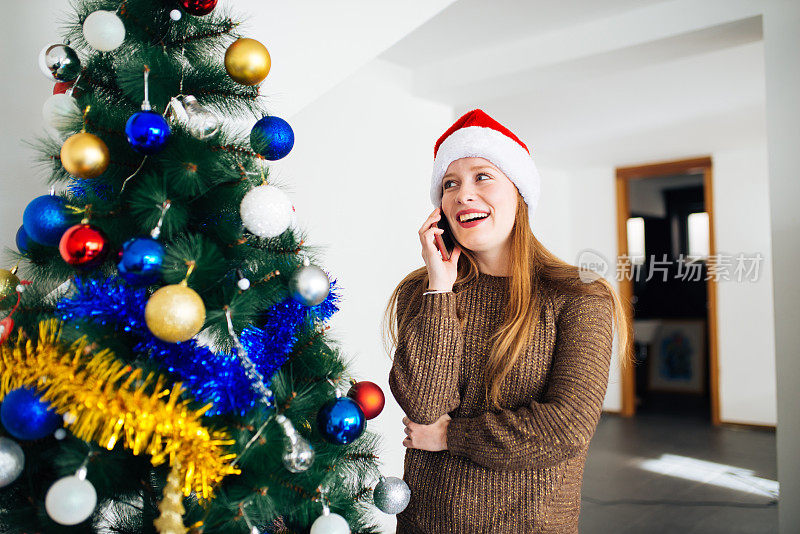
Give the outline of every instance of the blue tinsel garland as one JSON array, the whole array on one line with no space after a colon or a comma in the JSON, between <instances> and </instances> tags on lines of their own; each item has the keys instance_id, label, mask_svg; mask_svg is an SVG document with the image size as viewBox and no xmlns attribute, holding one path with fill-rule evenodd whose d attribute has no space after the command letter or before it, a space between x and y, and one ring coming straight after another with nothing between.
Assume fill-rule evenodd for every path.
<instances>
[{"instance_id":1,"label":"blue tinsel garland","mask_svg":"<svg viewBox=\"0 0 800 534\"><path fill-rule=\"evenodd\" d=\"M109 200L113 191L111 185L99 179L80 179L70 181L67 186L66 191L74 196L79 201L84 201L92 194L103 200Z\"/></svg>"},{"instance_id":2,"label":"blue tinsel garland","mask_svg":"<svg viewBox=\"0 0 800 534\"><path fill-rule=\"evenodd\" d=\"M144 311L149 295L147 289L129 286L117 278L100 280L76 277L74 284L76 289L72 296L61 299L57 304L57 310L65 322L87 320L127 332L137 341L132 351L148 355L180 379L198 401L214 403L209 415L235 413L242 415L258 401L236 355L222 352L218 353L198 344L194 339L175 344L163 342L151 334L145 323ZM249 325L241 332L240 339L248 355L264 378L265 385L269 386L272 376L286 361L297 339L296 332L304 321L326 321L339 309L336 304L340 299L334 290L335 280L331 283L331 290L326 300L315 306L307 307L289 297L265 311L265 325L262 329Z\"/></svg>"}]
</instances>

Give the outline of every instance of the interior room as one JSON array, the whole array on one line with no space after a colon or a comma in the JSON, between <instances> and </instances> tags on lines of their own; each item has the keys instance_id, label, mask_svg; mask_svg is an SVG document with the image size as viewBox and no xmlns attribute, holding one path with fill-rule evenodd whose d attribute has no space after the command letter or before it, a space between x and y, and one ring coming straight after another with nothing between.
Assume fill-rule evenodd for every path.
<instances>
[{"instance_id":1,"label":"interior room","mask_svg":"<svg viewBox=\"0 0 800 534\"><path fill-rule=\"evenodd\" d=\"M633 367L620 366L617 335L600 418L589 445L580 491L580 533L792 533L800 531L800 413L796 406L800 376L797 260L800 147L800 3L792 0L583 0L560 2L514 0L296 1L220 0L218 9L236 9L249 17L240 29L268 47L273 67L258 91L267 112L289 121L296 140L289 156L269 163L269 183L282 187L291 200L296 219L335 284L341 298L327 330L358 380L374 381L386 395L385 409L366 428L380 436L378 461L382 475L404 478L404 411L392 395L389 379L394 354L387 353L382 326L388 299L407 274L425 265L420 255L420 227L431 213L430 185L435 142L456 119L473 109L482 109L525 141L541 177L541 197L532 226L535 237L562 261L594 270L614 287L631 319ZM36 64L41 48L57 40L68 1L43 0L4 6L0 52L4 69L0 193L1 241L6 269L16 263L16 233L29 200L48 193L51 168L38 162L30 144L48 130L41 106L54 90ZM381 532L396 532L396 516L373 510ZM230 117L230 132L250 132L252 117ZM224 332L223 312L215 316Z\"/></svg>"}]
</instances>

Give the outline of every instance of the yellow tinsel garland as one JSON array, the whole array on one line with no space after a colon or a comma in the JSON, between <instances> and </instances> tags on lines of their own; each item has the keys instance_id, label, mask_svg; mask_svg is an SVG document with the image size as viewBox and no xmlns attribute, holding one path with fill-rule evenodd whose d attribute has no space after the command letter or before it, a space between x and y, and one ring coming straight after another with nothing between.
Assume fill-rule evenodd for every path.
<instances>
[{"instance_id":1,"label":"yellow tinsel garland","mask_svg":"<svg viewBox=\"0 0 800 534\"><path fill-rule=\"evenodd\" d=\"M182 491L187 496L194 490L200 499L210 499L214 488L227 475L241 473L230 461L237 456L225 449L234 442L226 432L204 428L200 418L210 409L211 404L192 411L189 400L177 401L183 390L181 383L175 383L171 388L164 376L151 374L143 377L142 369L135 369L117 360L109 350L92 353L89 341L84 337L76 341L68 348L62 347L59 342L61 324L55 318L40 323L38 342L21 337L15 346L0 346L0 398L18 387L35 387L59 414L69 413L66 423L77 437L87 441L92 440L111 450L119 440L136 455L149 454L154 467L168 461L171 466L179 465Z\"/></svg>"}]
</instances>

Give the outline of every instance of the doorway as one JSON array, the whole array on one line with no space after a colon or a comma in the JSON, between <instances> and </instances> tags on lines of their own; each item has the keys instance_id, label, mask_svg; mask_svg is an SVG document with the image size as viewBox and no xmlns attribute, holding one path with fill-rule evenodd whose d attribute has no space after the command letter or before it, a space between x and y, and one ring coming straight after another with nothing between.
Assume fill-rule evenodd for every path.
<instances>
[{"instance_id":1,"label":"doorway","mask_svg":"<svg viewBox=\"0 0 800 534\"><path fill-rule=\"evenodd\" d=\"M720 425L718 393L716 287L713 274L715 256L712 193L712 162L710 157L690 159L616 168L618 243L620 263L620 293L632 319L636 363L622 373L622 415L630 417L638 413L674 413L704 417L713 425Z\"/></svg>"}]
</instances>

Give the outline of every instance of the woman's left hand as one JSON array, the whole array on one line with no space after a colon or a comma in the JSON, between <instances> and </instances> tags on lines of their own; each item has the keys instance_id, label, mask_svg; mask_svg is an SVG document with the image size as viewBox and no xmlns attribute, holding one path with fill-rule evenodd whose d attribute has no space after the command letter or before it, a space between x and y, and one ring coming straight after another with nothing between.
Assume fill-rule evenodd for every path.
<instances>
[{"instance_id":1,"label":"woman's left hand","mask_svg":"<svg viewBox=\"0 0 800 534\"><path fill-rule=\"evenodd\" d=\"M412 421L407 417L404 417L402 421L406 425L404 430L407 436L403 441L403 445L408 448L414 448L433 452L447 450L447 428L451 419L448 414L443 414L437 421L432 424L428 425L419 424Z\"/></svg>"}]
</instances>

